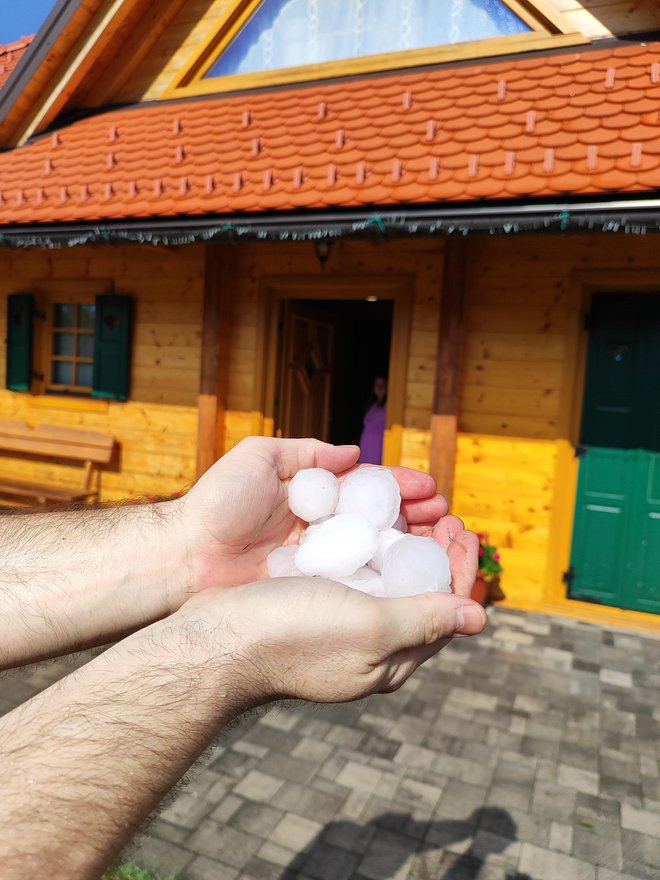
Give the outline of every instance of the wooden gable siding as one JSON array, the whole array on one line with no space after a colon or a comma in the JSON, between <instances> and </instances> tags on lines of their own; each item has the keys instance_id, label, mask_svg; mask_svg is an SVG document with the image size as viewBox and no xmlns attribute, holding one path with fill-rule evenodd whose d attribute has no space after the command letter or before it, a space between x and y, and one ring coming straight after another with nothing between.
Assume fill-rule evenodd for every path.
<instances>
[{"instance_id":1,"label":"wooden gable siding","mask_svg":"<svg viewBox=\"0 0 660 880\"><path fill-rule=\"evenodd\" d=\"M235 5L234 0L186 0L185 5L160 37L140 66L112 98L114 103L159 100L171 85L175 77L190 65L199 49L219 26ZM587 0L547 0L548 5L564 15L570 25L590 39L594 39L660 29L660 8L651 0Z\"/></svg>"},{"instance_id":2,"label":"wooden gable siding","mask_svg":"<svg viewBox=\"0 0 660 880\"><path fill-rule=\"evenodd\" d=\"M442 270L442 239L408 239L387 242L351 241L337 242L324 269L320 268L312 243L244 245L239 249L235 291L231 294L229 360L227 375L227 409L224 428L224 448L228 449L245 436L267 430L262 415L263 401L257 399L259 354L257 350L259 287L262 276L313 276L324 277L394 275L413 277L414 294L408 362L404 421L401 438L401 463L408 466L428 468L428 456L420 455L420 440L428 435L434 387L434 377Z\"/></svg>"},{"instance_id":3,"label":"wooden gable siding","mask_svg":"<svg viewBox=\"0 0 660 880\"><path fill-rule=\"evenodd\" d=\"M9 293L34 289L35 282L62 279L95 279L112 280L115 293L130 293L135 299L130 398L124 403L46 395L38 396L0 391L0 417L99 431L116 436L121 450L118 469L103 472L101 500L110 501L147 493L168 494L180 490L194 481L197 434L197 404L201 356L200 335L204 269L203 247L172 248L99 246L57 251L0 251L0 333L6 337L6 298ZM53 463L0 458L0 475L41 479L68 486L72 470ZM4 388L5 360L0 364L0 385Z\"/></svg>"}]
</instances>

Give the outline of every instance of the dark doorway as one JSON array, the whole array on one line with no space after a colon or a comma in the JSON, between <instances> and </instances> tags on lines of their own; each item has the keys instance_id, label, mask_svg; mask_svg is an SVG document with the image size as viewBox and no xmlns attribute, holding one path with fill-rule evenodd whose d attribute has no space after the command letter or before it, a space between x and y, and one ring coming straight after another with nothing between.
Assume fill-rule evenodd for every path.
<instances>
[{"instance_id":1,"label":"dark doorway","mask_svg":"<svg viewBox=\"0 0 660 880\"><path fill-rule=\"evenodd\" d=\"M307 306L320 316L332 319L333 333L331 368L330 395L325 432L317 431L316 436L324 435L328 441L336 444L355 443L359 441L366 409L373 402L372 391L375 378L381 376L387 378L389 369L393 314L392 300L366 298L362 300L343 300L323 299L282 301L282 326L286 326L286 315L294 301L297 309ZM284 410L287 405L286 378L283 374L280 378L276 422L278 427L289 421ZM280 369L286 370L286 362L280 353ZM286 352L287 340L281 340L281 346Z\"/></svg>"}]
</instances>

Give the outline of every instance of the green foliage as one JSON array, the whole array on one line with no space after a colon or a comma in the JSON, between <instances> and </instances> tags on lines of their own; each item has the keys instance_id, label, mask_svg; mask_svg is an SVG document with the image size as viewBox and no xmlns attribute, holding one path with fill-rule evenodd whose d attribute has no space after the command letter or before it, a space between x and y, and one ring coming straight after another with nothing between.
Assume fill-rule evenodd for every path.
<instances>
[{"instance_id":1,"label":"green foliage","mask_svg":"<svg viewBox=\"0 0 660 880\"><path fill-rule=\"evenodd\" d=\"M126 864L111 868L103 875L102 880L165 880L167 878L161 878L148 869L142 868L132 864ZM172 874L167 880L177 880Z\"/></svg>"},{"instance_id":2,"label":"green foliage","mask_svg":"<svg viewBox=\"0 0 660 880\"><path fill-rule=\"evenodd\" d=\"M479 543L479 572L486 582L493 580L501 574L503 569L500 563L500 556L496 546L489 543L488 535L482 533L478 533Z\"/></svg>"}]
</instances>

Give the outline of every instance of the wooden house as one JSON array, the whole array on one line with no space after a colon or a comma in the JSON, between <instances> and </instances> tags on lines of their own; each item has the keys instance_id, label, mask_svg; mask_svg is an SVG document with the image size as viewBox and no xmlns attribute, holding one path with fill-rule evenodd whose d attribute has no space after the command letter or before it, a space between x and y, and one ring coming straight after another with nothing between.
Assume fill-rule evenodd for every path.
<instances>
[{"instance_id":1,"label":"wooden house","mask_svg":"<svg viewBox=\"0 0 660 880\"><path fill-rule=\"evenodd\" d=\"M353 443L373 376L388 372L389 386L385 462L430 470L469 526L488 534L501 550L507 604L659 631L660 583L660 183L660 7L650 0L392 0L60 0L38 34L0 54L0 312L7 344L7 388L0 393L0 418L105 432L118 439L119 456L100 476L103 500L180 491L237 441L250 434L313 435ZM55 460L2 456L0 475L31 473L66 485L71 471Z\"/></svg>"}]
</instances>

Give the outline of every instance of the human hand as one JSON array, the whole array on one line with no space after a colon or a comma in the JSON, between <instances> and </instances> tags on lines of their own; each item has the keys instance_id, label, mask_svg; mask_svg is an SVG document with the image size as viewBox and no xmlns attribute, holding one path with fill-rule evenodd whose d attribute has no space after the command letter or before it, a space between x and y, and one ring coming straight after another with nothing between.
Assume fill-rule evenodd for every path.
<instances>
[{"instance_id":1,"label":"human hand","mask_svg":"<svg viewBox=\"0 0 660 880\"><path fill-rule=\"evenodd\" d=\"M482 632L487 620L484 610L469 598L454 594L429 593L411 597L391 599L375 598L326 579L300 577L271 579L228 590L220 588L208 589L189 600L169 622L177 624L194 651L202 651L202 663L229 661L237 687L244 688L248 706L285 697L321 702L343 702L398 689L422 663L442 649L455 634L472 635Z\"/></svg>"},{"instance_id":2,"label":"human hand","mask_svg":"<svg viewBox=\"0 0 660 880\"><path fill-rule=\"evenodd\" d=\"M187 540L193 573L193 590L248 583L267 576L266 557L276 547L297 542L306 525L290 511L287 501L287 484L300 469L320 466L338 475L354 466L359 454L356 446L337 447L312 439L288 440L255 437L244 440L217 462L181 501L181 524ZM454 572L455 592L468 596L476 574L478 539L463 529L463 524L455 517L448 517L446 500L435 493L435 483L429 475L404 468L391 468L402 493L402 511L409 524L409 530L416 534L432 534L448 551Z\"/></svg>"}]
</instances>

